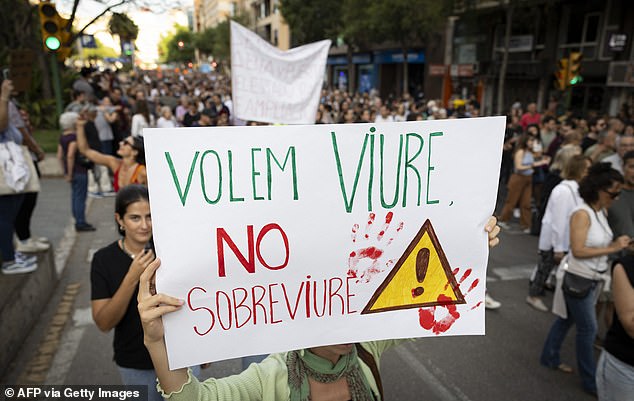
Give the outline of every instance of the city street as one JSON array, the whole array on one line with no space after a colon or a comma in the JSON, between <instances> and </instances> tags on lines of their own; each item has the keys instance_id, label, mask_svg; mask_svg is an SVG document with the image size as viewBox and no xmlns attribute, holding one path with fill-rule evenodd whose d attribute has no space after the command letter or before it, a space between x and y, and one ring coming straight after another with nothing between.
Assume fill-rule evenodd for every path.
<instances>
[{"instance_id":1,"label":"city street","mask_svg":"<svg viewBox=\"0 0 634 401\"><path fill-rule=\"evenodd\" d=\"M519 229L505 232L501 235L502 244L491 252L487 284L490 294L502 303L500 310L486 311L486 335L481 337L459 337L427 338L404 344L386 353L382 361L381 370L387 400L470 400L474 401L505 400L590 400L594 398L582 392L578 376L547 369L540 366L538 360L542 345L553 318L551 314L537 311L529 307L524 300L527 294L527 278L537 258L536 249L537 238L520 233ZM46 379L46 384L119 384L120 380L112 358L112 333L102 334L92 322L90 311L89 259L94 251L117 238L113 219L114 197L90 200L88 220L98 228L95 233L80 233L76 237L59 285L37 325L31 333L2 383L15 383L29 363L37 356L37 349L44 336L67 285L80 282L80 290L75 300L71 321L65 327ZM69 204L70 188L62 179L44 179L33 225L36 232L50 237L56 247L65 241L64 227L70 218ZM219 377L240 372L240 363L237 359L214 363L202 375ZM562 359L574 367L574 329L565 343ZM552 300L549 293L547 304Z\"/></svg>"}]
</instances>

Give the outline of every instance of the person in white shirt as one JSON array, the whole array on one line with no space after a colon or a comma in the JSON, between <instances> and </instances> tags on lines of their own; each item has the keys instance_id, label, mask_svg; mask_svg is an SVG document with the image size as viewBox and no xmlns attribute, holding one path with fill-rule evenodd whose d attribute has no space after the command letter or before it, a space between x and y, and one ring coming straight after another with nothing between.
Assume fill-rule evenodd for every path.
<instances>
[{"instance_id":1,"label":"person in white shirt","mask_svg":"<svg viewBox=\"0 0 634 401\"><path fill-rule=\"evenodd\" d=\"M380 108L380 114L376 116L375 123L387 122L391 122L395 121L389 109L386 105L382 105Z\"/></svg>"},{"instance_id":2,"label":"person in white shirt","mask_svg":"<svg viewBox=\"0 0 634 401\"><path fill-rule=\"evenodd\" d=\"M602 161L610 163L612 167L618 171L623 175L623 156L628 152L634 150L634 136L621 136L617 138L617 153L614 154L605 158Z\"/></svg>"},{"instance_id":3,"label":"person in white shirt","mask_svg":"<svg viewBox=\"0 0 634 401\"><path fill-rule=\"evenodd\" d=\"M563 167L561 175L564 180L555 187L550 195L542 221L542 226L539 239L539 245L540 261L534 274L530 281L529 294L526 299L527 303L538 310L546 312L549 310L540 297L543 293L546 281L551 271L561 260L568 251L570 238L569 231L569 218L575 207L583 203L578 191L580 180L586 175L591 163L587 156L577 155L571 158Z\"/></svg>"},{"instance_id":4,"label":"person in white shirt","mask_svg":"<svg viewBox=\"0 0 634 401\"><path fill-rule=\"evenodd\" d=\"M177 126L176 121L169 106L161 106L161 115L157 122L157 128L172 128Z\"/></svg>"},{"instance_id":5,"label":"person in white shirt","mask_svg":"<svg viewBox=\"0 0 634 401\"><path fill-rule=\"evenodd\" d=\"M131 135L134 137L143 136L142 129L154 126L154 118L149 112L147 103L143 100L137 102L137 109L135 114L133 115L131 123Z\"/></svg>"}]
</instances>

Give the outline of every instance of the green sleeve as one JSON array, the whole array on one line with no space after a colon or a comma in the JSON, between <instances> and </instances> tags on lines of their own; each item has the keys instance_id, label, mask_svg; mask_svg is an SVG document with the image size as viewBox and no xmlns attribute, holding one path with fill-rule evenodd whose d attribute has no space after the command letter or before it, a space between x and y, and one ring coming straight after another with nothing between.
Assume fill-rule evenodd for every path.
<instances>
[{"instance_id":1,"label":"green sleeve","mask_svg":"<svg viewBox=\"0 0 634 401\"><path fill-rule=\"evenodd\" d=\"M176 401L189 401L193 400L206 401L228 401L239 400L243 401L270 400L289 400L288 379L284 354L273 354L258 364L254 364L239 374L219 379L211 378L201 382L188 369L188 380L180 390L167 394L157 384L157 389L165 399Z\"/></svg>"}]
</instances>

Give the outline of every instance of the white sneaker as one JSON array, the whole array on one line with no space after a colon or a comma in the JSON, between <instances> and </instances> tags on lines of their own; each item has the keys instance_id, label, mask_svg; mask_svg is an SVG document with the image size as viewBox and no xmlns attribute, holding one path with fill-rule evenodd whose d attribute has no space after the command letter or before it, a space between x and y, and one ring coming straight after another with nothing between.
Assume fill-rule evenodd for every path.
<instances>
[{"instance_id":1,"label":"white sneaker","mask_svg":"<svg viewBox=\"0 0 634 401\"><path fill-rule=\"evenodd\" d=\"M499 309L501 307L501 303L495 300L488 295L488 294L489 293L485 294L485 308L491 310Z\"/></svg>"},{"instance_id":2,"label":"white sneaker","mask_svg":"<svg viewBox=\"0 0 634 401\"><path fill-rule=\"evenodd\" d=\"M516 208L513 211L513 216L518 219L520 218L520 209Z\"/></svg>"},{"instance_id":3,"label":"white sneaker","mask_svg":"<svg viewBox=\"0 0 634 401\"><path fill-rule=\"evenodd\" d=\"M50 242L49 238L41 236L31 237L31 238L38 242L46 244L50 244Z\"/></svg>"},{"instance_id":4,"label":"white sneaker","mask_svg":"<svg viewBox=\"0 0 634 401\"><path fill-rule=\"evenodd\" d=\"M37 256L33 255L26 255L18 251L15 251L14 254L15 261L18 263L25 264L35 264L37 261Z\"/></svg>"},{"instance_id":5,"label":"white sneaker","mask_svg":"<svg viewBox=\"0 0 634 401\"><path fill-rule=\"evenodd\" d=\"M503 229L508 230L512 227L506 222L502 221L498 221L497 224L497 225Z\"/></svg>"},{"instance_id":6,"label":"white sneaker","mask_svg":"<svg viewBox=\"0 0 634 401\"><path fill-rule=\"evenodd\" d=\"M9 275L14 274L29 273L35 271L37 268L36 257L26 257L23 255L16 253L14 261L3 262L1 270L3 274Z\"/></svg>"},{"instance_id":7,"label":"white sneaker","mask_svg":"<svg viewBox=\"0 0 634 401\"><path fill-rule=\"evenodd\" d=\"M29 253L45 251L49 249L50 245L46 243L40 242L32 238L22 241L18 241L16 248L16 251Z\"/></svg>"},{"instance_id":8,"label":"white sneaker","mask_svg":"<svg viewBox=\"0 0 634 401\"><path fill-rule=\"evenodd\" d=\"M543 302L540 298L536 297L527 296L526 301L526 302L534 308L540 311L547 312L548 312L548 308Z\"/></svg>"}]
</instances>

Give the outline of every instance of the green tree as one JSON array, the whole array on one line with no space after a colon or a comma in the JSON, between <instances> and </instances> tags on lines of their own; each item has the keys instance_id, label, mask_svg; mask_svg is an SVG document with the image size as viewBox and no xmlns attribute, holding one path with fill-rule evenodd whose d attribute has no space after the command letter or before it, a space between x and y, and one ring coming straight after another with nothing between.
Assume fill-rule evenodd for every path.
<instances>
[{"instance_id":1,"label":"green tree","mask_svg":"<svg viewBox=\"0 0 634 401\"><path fill-rule=\"evenodd\" d=\"M368 11L367 16L370 20L368 35L376 42L392 41L398 43L403 53L403 92L408 91L408 67L407 54L411 44L424 44L428 37L442 27L450 11L451 2L445 2L434 0L375 0L367 5Z\"/></svg>"},{"instance_id":2,"label":"green tree","mask_svg":"<svg viewBox=\"0 0 634 401\"><path fill-rule=\"evenodd\" d=\"M161 62L176 63L185 63L190 62L194 59L195 47L195 36L187 27L179 25L175 25L175 30L162 37L159 43L159 54Z\"/></svg>"},{"instance_id":3,"label":"green tree","mask_svg":"<svg viewBox=\"0 0 634 401\"><path fill-rule=\"evenodd\" d=\"M216 41L216 30L213 28L208 28L203 31L196 34L195 37L195 45L198 50L203 54L208 55L213 55L214 45Z\"/></svg>"},{"instance_id":4,"label":"green tree","mask_svg":"<svg viewBox=\"0 0 634 401\"><path fill-rule=\"evenodd\" d=\"M280 10L285 20L291 29L293 45L299 45L313 42L329 38L335 41L341 32L342 24L341 12L343 0L282 0L280 4Z\"/></svg>"},{"instance_id":5,"label":"green tree","mask_svg":"<svg viewBox=\"0 0 634 401\"><path fill-rule=\"evenodd\" d=\"M119 37L121 41L134 41L138 36L139 29L137 25L125 14L119 13L113 13L109 21L108 28L110 33Z\"/></svg>"},{"instance_id":6,"label":"green tree","mask_svg":"<svg viewBox=\"0 0 634 401\"><path fill-rule=\"evenodd\" d=\"M335 43L341 41L346 45L347 51L348 76L349 92L354 92L356 83L355 70L352 60L354 51L367 46L368 33L371 21L368 17L368 2L364 0L282 0L280 7L282 13L291 30L294 45L299 45L330 38Z\"/></svg>"},{"instance_id":7,"label":"green tree","mask_svg":"<svg viewBox=\"0 0 634 401\"><path fill-rule=\"evenodd\" d=\"M242 25L246 24L249 17L243 14L239 14L229 19L227 19L221 22L213 28L214 38L212 49L212 53L214 57L220 64L224 68L230 64L231 51L230 50L230 19Z\"/></svg>"},{"instance_id":8,"label":"green tree","mask_svg":"<svg viewBox=\"0 0 634 401\"><path fill-rule=\"evenodd\" d=\"M111 34L119 37L121 45L121 53L123 56L123 46L124 42L129 42L133 43L138 36L139 29L137 25L125 14L119 13L113 13L109 21L108 29ZM134 64L134 61L131 62Z\"/></svg>"}]
</instances>

